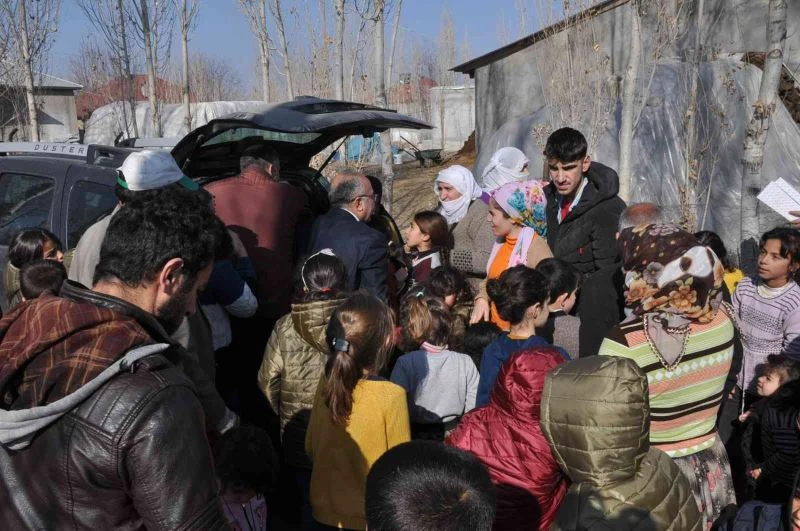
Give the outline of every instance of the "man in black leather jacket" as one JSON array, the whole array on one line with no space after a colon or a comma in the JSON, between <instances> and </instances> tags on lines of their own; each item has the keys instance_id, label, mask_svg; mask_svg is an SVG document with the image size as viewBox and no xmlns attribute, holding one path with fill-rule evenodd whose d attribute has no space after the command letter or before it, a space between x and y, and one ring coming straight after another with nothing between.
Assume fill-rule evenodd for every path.
<instances>
[{"instance_id":1,"label":"man in black leather jacket","mask_svg":"<svg viewBox=\"0 0 800 531\"><path fill-rule=\"evenodd\" d=\"M170 343L169 335L195 306L196 292L207 282L217 249L221 224L196 195L177 191L148 202L127 204L112 219L102 247L93 291L67 280L59 297L48 294L15 307L0 322L0 472L0 519L5 529L229 529L220 505L202 408L194 388L180 368L180 347Z\"/></svg>"}]
</instances>

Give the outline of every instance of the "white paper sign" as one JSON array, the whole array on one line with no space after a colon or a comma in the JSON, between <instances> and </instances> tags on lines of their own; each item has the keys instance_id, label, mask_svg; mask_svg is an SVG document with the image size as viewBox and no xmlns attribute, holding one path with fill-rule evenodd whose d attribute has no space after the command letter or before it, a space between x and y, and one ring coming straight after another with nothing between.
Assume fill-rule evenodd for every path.
<instances>
[{"instance_id":1,"label":"white paper sign","mask_svg":"<svg viewBox=\"0 0 800 531\"><path fill-rule=\"evenodd\" d=\"M762 202L781 215L786 219L790 221L797 219L797 217L789 214L789 211L800 211L800 193L784 180L784 179L780 178L768 184L757 197Z\"/></svg>"}]
</instances>

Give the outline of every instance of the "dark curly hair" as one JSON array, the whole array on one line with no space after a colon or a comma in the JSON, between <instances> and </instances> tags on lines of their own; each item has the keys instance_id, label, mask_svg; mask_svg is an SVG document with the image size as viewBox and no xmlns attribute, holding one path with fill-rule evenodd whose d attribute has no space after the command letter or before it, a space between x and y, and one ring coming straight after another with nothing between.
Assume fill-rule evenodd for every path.
<instances>
[{"instance_id":1,"label":"dark curly hair","mask_svg":"<svg viewBox=\"0 0 800 531\"><path fill-rule=\"evenodd\" d=\"M492 279L487 282L487 291L490 298L494 303L501 318L513 324L518 324L523 321L526 311L536 304L545 305L548 297L548 286L547 281L541 273L524 265L520 265L504 271L498 279Z\"/></svg>"},{"instance_id":2,"label":"dark curly hair","mask_svg":"<svg viewBox=\"0 0 800 531\"><path fill-rule=\"evenodd\" d=\"M181 258L183 262L182 274L190 281L194 280L199 272L209 265L219 253L220 241L219 233L221 224L208 204L199 194L180 188L172 188L146 201L134 200L126 204L112 218L100 251L100 259L95 271L94 283L109 279L117 279L129 287L136 287L155 278L158 273L170 259Z\"/></svg>"}]
</instances>

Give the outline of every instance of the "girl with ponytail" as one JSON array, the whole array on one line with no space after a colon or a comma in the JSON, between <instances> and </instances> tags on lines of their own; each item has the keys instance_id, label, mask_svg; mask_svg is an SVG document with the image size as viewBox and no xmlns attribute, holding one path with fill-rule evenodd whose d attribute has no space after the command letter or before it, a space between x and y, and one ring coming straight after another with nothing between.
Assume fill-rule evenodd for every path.
<instances>
[{"instance_id":1,"label":"girl with ponytail","mask_svg":"<svg viewBox=\"0 0 800 531\"><path fill-rule=\"evenodd\" d=\"M377 376L385 365L393 344L394 323L391 312L385 304L372 295L357 293L346 300L332 315L327 328L326 336L329 353L323 377L318 387L305 442L306 451L313 463L311 482L311 502L314 519L324 527L352 529L365 529L366 522L364 509L366 478L371 465L387 450L410 439L410 426L405 392L403 388Z\"/></svg>"}]
</instances>

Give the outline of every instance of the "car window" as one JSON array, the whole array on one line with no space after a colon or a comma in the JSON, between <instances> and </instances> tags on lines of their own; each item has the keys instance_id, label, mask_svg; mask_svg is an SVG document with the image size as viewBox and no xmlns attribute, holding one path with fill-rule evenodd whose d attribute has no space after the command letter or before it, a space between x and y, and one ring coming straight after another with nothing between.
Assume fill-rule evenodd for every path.
<instances>
[{"instance_id":1,"label":"car window","mask_svg":"<svg viewBox=\"0 0 800 531\"><path fill-rule=\"evenodd\" d=\"M226 142L238 141L250 137L259 137L266 140L289 143L300 144L310 143L320 137L321 133L291 133L271 131L253 128L234 128L226 130L204 142L203 146L225 143Z\"/></svg>"},{"instance_id":2,"label":"car window","mask_svg":"<svg viewBox=\"0 0 800 531\"><path fill-rule=\"evenodd\" d=\"M89 181L77 181L70 191L67 213L67 242L65 242L67 249L74 248L85 231L98 220L112 211L118 202L112 187Z\"/></svg>"},{"instance_id":3,"label":"car window","mask_svg":"<svg viewBox=\"0 0 800 531\"><path fill-rule=\"evenodd\" d=\"M0 174L0 245L8 245L15 234L21 229L34 227L49 228L50 213L53 200L54 180L48 177L10 173Z\"/></svg>"}]
</instances>

